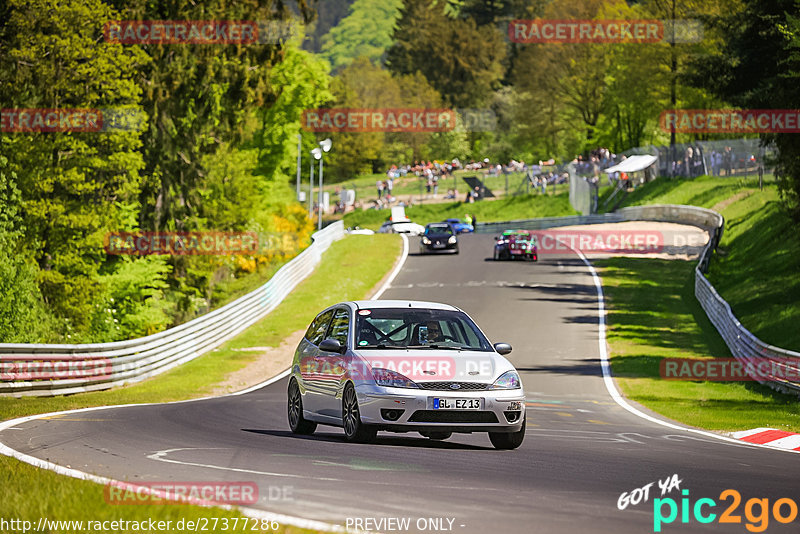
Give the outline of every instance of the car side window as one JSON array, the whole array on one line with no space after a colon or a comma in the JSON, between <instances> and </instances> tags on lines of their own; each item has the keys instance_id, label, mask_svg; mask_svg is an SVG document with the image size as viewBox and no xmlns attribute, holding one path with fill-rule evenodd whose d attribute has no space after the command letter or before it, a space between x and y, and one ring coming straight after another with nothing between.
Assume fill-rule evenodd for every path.
<instances>
[{"instance_id":1,"label":"car side window","mask_svg":"<svg viewBox=\"0 0 800 534\"><path fill-rule=\"evenodd\" d=\"M347 346L349 327L349 314L347 310L343 309L337 309L330 326L327 337L337 340L343 346Z\"/></svg>"},{"instance_id":2,"label":"car side window","mask_svg":"<svg viewBox=\"0 0 800 534\"><path fill-rule=\"evenodd\" d=\"M306 339L316 346L323 340L334 311L330 310L321 314L313 321L305 335Z\"/></svg>"}]
</instances>

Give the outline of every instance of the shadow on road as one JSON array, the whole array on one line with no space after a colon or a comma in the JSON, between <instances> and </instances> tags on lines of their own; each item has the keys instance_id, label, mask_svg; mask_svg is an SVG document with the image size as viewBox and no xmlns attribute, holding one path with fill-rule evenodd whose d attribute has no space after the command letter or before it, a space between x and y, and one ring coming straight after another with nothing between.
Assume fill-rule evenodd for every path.
<instances>
[{"instance_id":1,"label":"shadow on road","mask_svg":"<svg viewBox=\"0 0 800 534\"><path fill-rule=\"evenodd\" d=\"M493 446L488 445L484 447L460 443L452 440L457 440L460 434L455 434L448 440L438 441L420 437L402 437L394 436L390 433L379 433L376 440L368 445L373 446L413 447L435 449L466 450L495 450ZM337 443L353 446L357 444L347 443L342 434L328 434L318 432L309 436L295 434L287 430L243 429L243 432L279 437L313 441Z\"/></svg>"}]
</instances>

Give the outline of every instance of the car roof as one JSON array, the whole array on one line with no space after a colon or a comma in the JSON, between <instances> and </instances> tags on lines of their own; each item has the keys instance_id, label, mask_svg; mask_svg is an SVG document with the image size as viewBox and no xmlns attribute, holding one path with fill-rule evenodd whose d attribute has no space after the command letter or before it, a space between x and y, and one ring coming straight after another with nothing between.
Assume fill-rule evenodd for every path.
<instances>
[{"instance_id":1,"label":"car roof","mask_svg":"<svg viewBox=\"0 0 800 534\"><path fill-rule=\"evenodd\" d=\"M459 309L451 305L447 304L424 301L404 300L361 300L350 302L355 305L357 309L399 308L407 308L447 310L460 311Z\"/></svg>"}]
</instances>

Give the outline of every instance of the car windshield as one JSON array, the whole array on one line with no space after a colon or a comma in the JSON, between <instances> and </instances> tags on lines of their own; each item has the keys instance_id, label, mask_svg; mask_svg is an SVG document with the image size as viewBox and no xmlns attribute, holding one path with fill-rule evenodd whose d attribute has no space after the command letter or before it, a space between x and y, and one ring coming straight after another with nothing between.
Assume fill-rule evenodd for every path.
<instances>
[{"instance_id":1,"label":"car windshield","mask_svg":"<svg viewBox=\"0 0 800 534\"><path fill-rule=\"evenodd\" d=\"M490 343L465 313L459 311L400 308L379 308L359 310L356 328L357 335L356 344L358 349L448 349L487 351L492 351Z\"/></svg>"},{"instance_id":2,"label":"car windshield","mask_svg":"<svg viewBox=\"0 0 800 534\"><path fill-rule=\"evenodd\" d=\"M450 225L444 224L440 224L438 225L430 225L426 228L425 233L426 235L433 234L451 234L453 233L452 229Z\"/></svg>"},{"instance_id":3,"label":"car windshield","mask_svg":"<svg viewBox=\"0 0 800 534\"><path fill-rule=\"evenodd\" d=\"M520 240L518 241L532 239L532 236L530 234L522 232L523 233L510 233L504 234L505 239Z\"/></svg>"}]
</instances>

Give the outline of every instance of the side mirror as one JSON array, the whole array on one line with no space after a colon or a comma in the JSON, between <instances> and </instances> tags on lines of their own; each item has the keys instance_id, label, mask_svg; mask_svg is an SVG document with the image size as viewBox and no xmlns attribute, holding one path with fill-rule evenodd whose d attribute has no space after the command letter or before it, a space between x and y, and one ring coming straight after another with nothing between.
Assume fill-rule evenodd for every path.
<instances>
[{"instance_id":1,"label":"side mirror","mask_svg":"<svg viewBox=\"0 0 800 534\"><path fill-rule=\"evenodd\" d=\"M495 345L494 343L494 348L499 354L504 355L508 354L512 352L512 348L510 344L504 343L496 343Z\"/></svg>"},{"instance_id":2,"label":"side mirror","mask_svg":"<svg viewBox=\"0 0 800 534\"><path fill-rule=\"evenodd\" d=\"M328 352L343 353L346 347L343 346L338 340L331 338L327 338L320 343L319 348L322 352Z\"/></svg>"}]
</instances>

